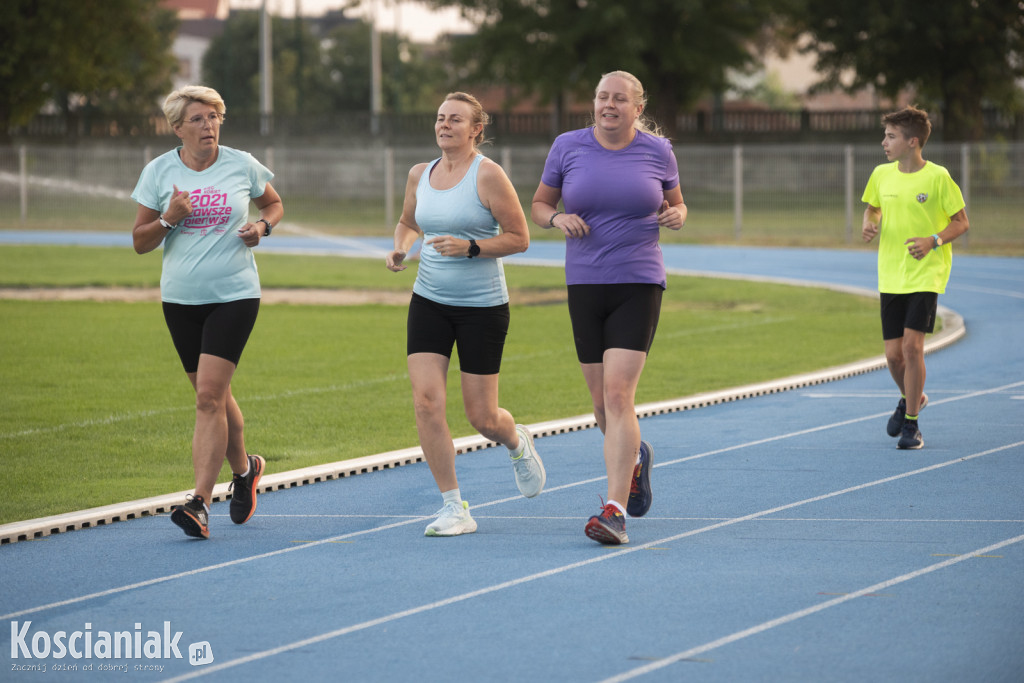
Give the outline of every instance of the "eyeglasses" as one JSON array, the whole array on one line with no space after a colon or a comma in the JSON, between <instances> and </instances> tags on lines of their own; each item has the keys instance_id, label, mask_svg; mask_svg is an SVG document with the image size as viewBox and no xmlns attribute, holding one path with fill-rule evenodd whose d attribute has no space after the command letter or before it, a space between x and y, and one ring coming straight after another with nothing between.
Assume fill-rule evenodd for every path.
<instances>
[{"instance_id":1,"label":"eyeglasses","mask_svg":"<svg viewBox=\"0 0 1024 683\"><path fill-rule=\"evenodd\" d=\"M212 112L205 116L201 115L197 115L184 121L186 123L197 126L201 126L208 121L212 125L216 125L224 121L224 116L216 112Z\"/></svg>"}]
</instances>

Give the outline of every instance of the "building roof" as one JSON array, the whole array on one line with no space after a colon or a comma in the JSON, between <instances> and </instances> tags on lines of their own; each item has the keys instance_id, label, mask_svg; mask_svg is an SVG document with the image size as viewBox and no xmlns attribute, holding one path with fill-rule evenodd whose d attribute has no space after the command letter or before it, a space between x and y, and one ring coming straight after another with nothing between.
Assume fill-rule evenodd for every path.
<instances>
[{"instance_id":1,"label":"building roof","mask_svg":"<svg viewBox=\"0 0 1024 683\"><path fill-rule=\"evenodd\" d=\"M229 7L228 0L161 0L162 6L176 11L180 19L185 20L216 19L225 20L229 13Z\"/></svg>"}]
</instances>

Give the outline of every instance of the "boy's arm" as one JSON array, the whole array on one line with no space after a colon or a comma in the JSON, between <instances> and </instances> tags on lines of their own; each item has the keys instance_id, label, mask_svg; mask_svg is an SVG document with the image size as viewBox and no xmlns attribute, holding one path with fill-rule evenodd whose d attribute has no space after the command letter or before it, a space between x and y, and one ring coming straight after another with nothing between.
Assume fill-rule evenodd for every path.
<instances>
[{"instance_id":1,"label":"boy's arm","mask_svg":"<svg viewBox=\"0 0 1024 683\"><path fill-rule=\"evenodd\" d=\"M865 242L870 242L878 233L882 212L880 207L876 207L869 204L865 210L862 223L862 236Z\"/></svg>"},{"instance_id":2,"label":"boy's arm","mask_svg":"<svg viewBox=\"0 0 1024 683\"><path fill-rule=\"evenodd\" d=\"M943 244L951 242L969 230L969 223L965 209L961 209L951 219L949 224L940 232L932 236L909 238L905 243L908 247L908 251L914 258L919 260L933 250Z\"/></svg>"}]
</instances>

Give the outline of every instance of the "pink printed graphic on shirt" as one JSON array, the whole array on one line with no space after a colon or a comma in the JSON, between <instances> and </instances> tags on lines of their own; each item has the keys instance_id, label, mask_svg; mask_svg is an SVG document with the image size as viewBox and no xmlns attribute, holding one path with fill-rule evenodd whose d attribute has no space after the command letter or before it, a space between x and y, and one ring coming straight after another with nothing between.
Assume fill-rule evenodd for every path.
<instances>
[{"instance_id":1,"label":"pink printed graphic on shirt","mask_svg":"<svg viewBox=\"0 0 1024 683\"><path fill-rule=\"evenodd\" d=\"M186 231L199 231L200 236L206 236L211 229L216 235L224 234L231 219L232 209L228 204L228 194L221 192L214 186L200 189L192 190L190 198L193 209L192 214L184 220L181 227Z\"/></svg>"}]
</instances>

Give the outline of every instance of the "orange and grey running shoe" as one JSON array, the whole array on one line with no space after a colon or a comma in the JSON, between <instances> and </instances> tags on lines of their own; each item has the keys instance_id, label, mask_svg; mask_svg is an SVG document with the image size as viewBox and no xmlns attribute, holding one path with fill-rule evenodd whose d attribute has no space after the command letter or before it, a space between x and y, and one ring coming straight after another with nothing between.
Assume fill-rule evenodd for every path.
<instances>
[{"instance_id":1,"label":"orange and grey running shoe","mask_svg":"<svg viewBox=\"0 0 1024 683\"><path fill-rule=\"evenodd\" d=\"M258 484L265 468L265 459L258 455L248 455L249 473L245 476L235 474L228 488L233 491L230 503L230 517L235 524L243 524L251 518L257 508L257 498Z\"/></svg>"},{"instance_id":2,"label":"orange and grey running shoe","mask_svg":"<svg viewBox=\"0 0 1024 683\"><path fill-rule=\"evenodd\" d=\"M187 536L205 539L209 539L208 516L203 497L196 495L186 496L186 505L174 506L170 520L183 529Z\"/></svg>"}]
</instances>

